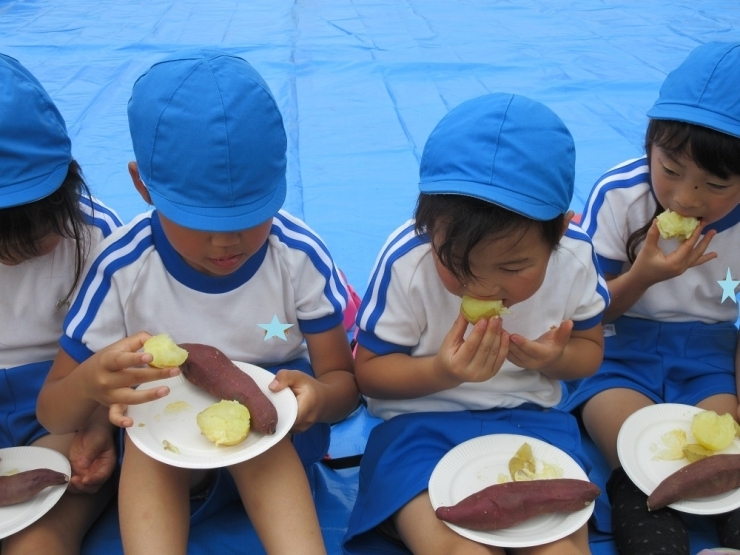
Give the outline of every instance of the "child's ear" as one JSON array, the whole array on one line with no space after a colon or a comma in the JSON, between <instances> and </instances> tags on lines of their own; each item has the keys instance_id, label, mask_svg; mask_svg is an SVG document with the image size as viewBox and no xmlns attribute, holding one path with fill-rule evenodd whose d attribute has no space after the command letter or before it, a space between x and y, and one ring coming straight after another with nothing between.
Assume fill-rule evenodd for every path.
<instances>
[{"instance_id":1,"label":"child's ear","mask_svg":"<svg viewBox=\"0 0 740 555\"><path fill-rule=\"evenodd\" d=\"M563 226L561 232L561 238L566 232L570 223L574 217L575 213L571 210L569 210L564 216L563 222Z\"/></svg>"},{"instance_id":2,"label":"child's ear","mask_svg":"<svg viewBox=\"0 0 740 555\"><path fill-rule=\"evenodd\" d=\"M150 196L147 188L143 181L141 180L136 161L131 161L128 165L128 170L131 177L134 185L136 189L139 193L145 202L150 205L152 204Z\"/></svg>"}]
</instances>

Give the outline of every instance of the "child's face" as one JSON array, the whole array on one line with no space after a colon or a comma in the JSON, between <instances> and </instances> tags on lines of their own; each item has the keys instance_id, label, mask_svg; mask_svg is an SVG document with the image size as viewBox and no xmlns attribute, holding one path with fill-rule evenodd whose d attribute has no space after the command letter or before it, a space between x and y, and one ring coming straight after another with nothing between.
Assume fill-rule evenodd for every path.
<instances>
[{"instance_id":1,"label":"child's face","mask_svg":"<svg viewBox=\"0 0 740 555\"><path fill-rule=\"evenodd\" d=\"M223 276L231 274L237 270L254 254L262 247L269 235L272 223L271 218L255 227L240 231L227 233L198 231L183 227L169 220L159 213L159 217L165 234L173 247L188 265L200 272L212 276Z\"/></svg>"},{"instance_id":2,"label":"child's face","mask_svg":"<svg viewBox=\"0 0 740 555\"><path fill-rule=\"evenodd\" d=\"M688 155L684 154L676 158L660 147L652 144L650 162L650 172L654 192L659 203L666 208L688 217L694 217L708 224L713 223L721 219L734 209L740 202L740 176L734 175L727 179L723 179L700 168Z\"/></svg>"},{"instance_id":3,"label":"child's face","mask_svg":"<svg viewBox=\"0 0 740 555\"><path fill-rule=\"evenodd\" d=\"M477 279L462 281L456 278L440 261L435 252L434 257L437 272L445 288L451 293L460 297L466 294L482 300L502 300L505 307L510 307L531 297L541 286L544 280L552 249L544 242L538 229L529 227L525 232L507 236L484 239L473 248L469 257L470 268ZM565 229L570 218L566 218Z\"/></svg>"}]
</instances>

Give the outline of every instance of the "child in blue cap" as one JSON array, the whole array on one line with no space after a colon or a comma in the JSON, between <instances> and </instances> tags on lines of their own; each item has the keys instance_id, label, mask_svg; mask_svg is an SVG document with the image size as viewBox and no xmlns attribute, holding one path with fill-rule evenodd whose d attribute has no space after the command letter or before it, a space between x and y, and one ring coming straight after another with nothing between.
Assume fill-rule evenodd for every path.
<instances>
[{"instance_id":1,"label":"child in blue cap","mask_svg":"<svg viewBox=\"0 0 740 555\"><path fill-rule=\"evenodd\" d=\"M291 434L258 457L227 467L266 553L326 553L304 466L322 459L328 448L328 424L343 418L357 406L358 398L349 343L343 325L343 311L347 303L346 285L321 239L301 221L280 210L286 195L286 137L280 112L264 80L244 59L216 51L189 51L176 54L156 64L136 81L128 107L130 128L136 160L128 168L138 193L156 209L134 219L100 246L66 320L62 346L40 398L39 411L47 421L62 430L75 429L98 405L111 406L111 421L122 427L132 426L132 419L124 414L125 405L145 402L168 394L167 386L138 392L130 386L178 374L178 369L141 368L153 359L139 350L150 334L167 333L176 343L201 343L217 347L231 359L256 364L278 373L269 388L276 391L290 387L298 399L298 415ZM119 492L121 531L125 553L186 553L189 524L188 486L201 478L193 471L161 463L141 451L126 437ZM207 504L223 494L216 488Z\"/></svg>"},{"instance_id":2,"label":"child in blue cap","mask_svg":"<svg viewBox=\"0 0 740 555\"><path fill-rule=\"evenodd\" d=\"M612 302L605 314L606 334L604 364L594 376L577 383L563 408L573 410L581 406L584 424L613 471L607 485L613 532L620 554L689 553L688 534L679 514L668 508L648 514L645 494L626 476L617 454L617 436L624 421L637 410L658 403L681 403L737 416L737 306L735 291L740 274L740 51L740 43L709 43L696 48L679 67L667 76L649 116L644 157L622 163L600 178L589 196L581 224L592 237L600 265L608 281ZM662 238L656 218L667 210L698 220L698 226L687 238ZM740 514L728 514L718 520L721 542L727 547L740 548ZM608 531L608 511L599 520Z\"/></svg>"},{"instance_id":3,"label":"child in blue cap","mask_svg":"<svg viewBox=\"0 0 740 555\"><path fill-rule=\"evenodd\" d=\"M73 158L64 119L43 87L33 75L15 59L0 53L0 308L0 449L33 445L53 449L69 457L72 471L69 493L95 493L91 495L64 495L52 510L35 523L3 540L2 553L79 553L84 534L106 505L113 491L111 485L101 488L115 468L115 452L110 426L81 422L78 434L51 435L36 419L36 399L58 349L58 341L71 296L80 283L83 266L89 251L120 224L117 215L91 197L78 164ZM49 458L42 452L28 455L42 466L50 466Z\"/></svg>"},{"instance_id":4,"label":"child in blue cap","mask_svg":"<svg viewBox=\"0 0 740 555\"><path fill-rule=\"evenodd\" d=\"M376 262L358 317L357 381L372 414L385 420L370 433L360 470L360 489L344 542L345 553L362 553L366 541L401 540L412 553L504 554L504 549L466 539L436 518L428 489L431 472L448 451L468 440L490 434L517 434L521 446L530 436L558 447L588 471L576 421L572 415L552 409L561 399L560 379L582 377L595 372L602 358L602 315L609 297L595 263L589 237L571 222L575 156L573 139L562 121L546 106L522 96L498 93L469 100L449 112L436 126L425 145L420 168L420 194L414 218L391 234ZM527 553L590 554L586 524L528 549ZM499 300L511 313L469 324L460 309L464 294L480 300ZM529 537L526 530L519 539L525 546Z\"/></svg>"}]
</instances>

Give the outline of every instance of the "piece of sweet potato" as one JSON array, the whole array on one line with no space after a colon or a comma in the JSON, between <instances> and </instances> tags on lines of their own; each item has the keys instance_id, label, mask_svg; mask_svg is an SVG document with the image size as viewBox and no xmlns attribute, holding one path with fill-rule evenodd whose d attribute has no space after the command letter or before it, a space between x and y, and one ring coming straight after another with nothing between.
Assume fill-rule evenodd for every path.
<instances>
[{"instance_id":1,"label":"piece of sweet potato","mask_svg":"<svg viewBox=\"0 0 740 555\"><path fill-rule=\"evenodd\" d=\"M647 502L649 511L654 511L679 501L712 496L740 487L740 455L734 454L717 454L696 461L689 464L665 478L648 497Z\"/></svg>"},{"instance_id":2,"label":"piece of sweet potato","mask_svg":"<svg viewBox=\"0 0 740 555\"><path fill-rule=\"evenodd\" d=\"M21 472L8 476L0 476L0 507L11 505L23 502L27 500L48 487L65 484L70 480L66 474L46 468L40 468Z\"/></svg>"},{"instance_id":3,"label":"piece of sweet potato","mask_svg":"<svg viewBox=\"0 0 740 555\"><path fill-rule=\"evenodd\" d=\"M452 506L436 508L436 516L441 520L473 530L490 531L508 528L542 514L561 512L574 512L588 506L600 493L600 489L594 484L584 480L559 478L553 479L501 483L493 485L469 496Z\"/></svg>"},{"instance_id":4,"label":"piece of sweet potato","mask_svg":"<svg viewBox=\"0 0 740 555\"><path fill-rule=\"evenodd\" d=\"M274 434L277 425L278 417L276 408L251 377L238 368L226 355L217 348L203 344L186 343L178 345L189 352L186 360L180 367L185 378L194 385L204 390L218 399L236 401L247 407L251 416L251 429L264 434Z\"/></svg>"}]
</instances>

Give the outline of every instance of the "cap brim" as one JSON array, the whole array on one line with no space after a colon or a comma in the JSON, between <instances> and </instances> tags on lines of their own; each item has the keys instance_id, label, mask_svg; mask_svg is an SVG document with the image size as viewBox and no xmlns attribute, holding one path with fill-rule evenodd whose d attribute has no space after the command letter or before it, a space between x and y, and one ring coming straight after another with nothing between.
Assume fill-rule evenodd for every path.
<instances>
[{"instance_id":1,"label":"cap brim","mask_svg":"<svg viewBox=\"0 0 740 555\"><path fill-rule=\"evenodd\" d=\"M183 227L200 231L223 232L234 232L252 228L272 218L280 209L285 201L286 193L286 184L284 178L282 182L278 184L270 196L264 197L257 203L247 206L214 207L192 206L185 206L171 202L157 193L153 187L149 189L152 203L167 219Z\"/></svg>"},{"instance_id":2,"label":"cap brim","mask_svg":"<svg viewBox=\"0 0 740 555\"><path fill-rule=\"evenodd\" d=\"M483 190L493 191L491 185L468 181L448 180L441 180L418 183L420 192L427 194L456 194L473 197L500 206L529 218L544 221L552 220L563 213L551 205L544 203L540 200L523 194L512 192L503 188L495 188L496 196L493 198L482 193Z\"/></svg>"},{"instance_id":3,"label":"cap brim","mask_svg":"<svg viewBox=\"0 0 740 555\"><path fill-rule=\"evenodd\" d=\"M0 186L2 189L2 195L0 195L0 208L8 208L31 203L42 199L52 194L61 186L65 179L69 170L70 160L42 178L7 186Z\"/></svg>"},{"instance_id":4,"label":"cap brim","mask_svg":"<svg viewBox=\"0 0 740 555\"><path fill-rule=\"evenodd\" d=\"M740 138L740 123L735 119L728 118L718 113L693 106L682 104L666 103L662 103L652 107L647 113L647 116L652 119L669 120L675 120L702 126Z\"/></svg>"}]
</instances>

